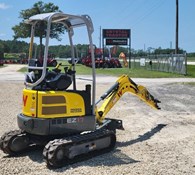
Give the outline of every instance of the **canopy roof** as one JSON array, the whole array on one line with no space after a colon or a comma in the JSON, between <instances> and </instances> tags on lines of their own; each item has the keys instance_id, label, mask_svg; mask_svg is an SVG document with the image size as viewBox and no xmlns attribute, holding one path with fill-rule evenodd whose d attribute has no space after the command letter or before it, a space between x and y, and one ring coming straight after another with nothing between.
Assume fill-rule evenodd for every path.
<instances>
[{"instance_id":1,"label":"canopy roof","mask_svg":"<svg viewBox=\"0 0 195 175\"><path fill-rule=\"evenodd\" d=\"M67 25L69 27L75 27L80 26L87 25L86 23L86 19L91 19L86 15L81 15L83 16L77 15L79 16L66 14L59 12L53 12L51 13L47 13L39 14L32 16L27 20L26 19L26 23L30 23L30 24L34 23L38 21L50 21L51 19L51 22L56 23L63 23Z\"/></svg>"}]
</instances>

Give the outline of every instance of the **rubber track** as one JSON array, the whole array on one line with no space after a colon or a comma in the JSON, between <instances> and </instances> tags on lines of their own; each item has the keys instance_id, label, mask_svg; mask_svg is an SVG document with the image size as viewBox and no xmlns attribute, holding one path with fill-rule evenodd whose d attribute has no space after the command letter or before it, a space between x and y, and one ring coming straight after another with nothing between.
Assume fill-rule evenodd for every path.
<instances>
[{"instance_id":1,"label":"rubber track","mask_svg":"<svg viewBox=\"0 0 195 175\"><path fill-rule=\"evenodd\" d=\"M115 146L116 140L116 136L114 132L110 130L97 130L99 131L89 132L91 133L82 134L66 138L62 139L56 139L52 141L49 142L45 147L43 151L43 156L44 160L49 168L59 168L63 166L65 166L78 162L89 159L95 156L100 155L107 152L112 151ZM79 155L72 159L65 158L61 161L57 161L55 157L55 150L60 147L66 148L65 147L90 141L106 137L110 136L111 138L111 143L110 147L99 150L93 151L86 154Z\"/></svg>"},{"instance_id":2,"label":"rubber track","mask_svg":"<svg viewBox=\"0 0 195 175\"><path fill-rule=\"evenodd\" d=\"M10 131L3 134L0 139L0 149L6 154L13 155L17 154L17 153L11 150L9 144L11 139L15 137L16 136L23 134L26 134L21 130L12 130L14 131Z\"/></svg>"}]
</instances>

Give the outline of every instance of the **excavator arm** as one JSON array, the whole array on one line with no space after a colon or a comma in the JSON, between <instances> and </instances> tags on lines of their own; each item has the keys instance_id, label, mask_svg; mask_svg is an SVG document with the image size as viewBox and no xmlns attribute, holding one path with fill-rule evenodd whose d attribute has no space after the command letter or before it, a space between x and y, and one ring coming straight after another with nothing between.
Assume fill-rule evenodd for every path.
<instances>
[{"instance_id":1,"label":"excavator arm","mask_svg":"<svg viewBox=\"0 0 195 175\"><path fill-rule=\"evenodd\" d=\"M102 95L96 104L97 105L100 101L104 100L103 104L96 110L96 118L99 123L103 123L102 122L105 118L106 115L116 103L122 96L124 93L128 92L134 95L135 95L147 104L152 107L156 109L160 109L158 105L159 102L160 104L160 101L154 98L144 86L138 85L126 75L122 75L110 89Z\"/></svg>"}]
</instances>

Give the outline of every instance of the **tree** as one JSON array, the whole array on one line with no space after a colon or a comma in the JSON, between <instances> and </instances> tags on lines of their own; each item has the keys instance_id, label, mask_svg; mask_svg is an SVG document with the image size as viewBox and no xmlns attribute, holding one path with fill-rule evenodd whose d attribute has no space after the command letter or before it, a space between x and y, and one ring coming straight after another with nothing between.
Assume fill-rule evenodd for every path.
<instances>
[{"instance_id":1,"label":"tree","mask_svg":"<svg viewBox=\"0 0 195 175\"><path fill-rule=\"evenodd\" d=\"M15 26L11 29L14 31L14 39L31 37L30 36L31 31L31 27L30 25L25 23L24 21L28 19L32 16L37 14L53 12L60 12L59 7L54 5L53 3L45 3L45 5L42 1L38 1L40 2L35 3L32 8L24 10L21 11L19 17L23 19L22 22L18 23L20 24ZM46 24L43 22L38 22L36 26L38 27L36 31L35 32L35 37L39 37L40 41L40 58L42 55L42 39L46 37L45 28L46 30ZM62 24L52 24L50 33L50 37L53 38L54 38L60 41L60 39L61 41L60 34L64 33L65 29Z\"/></svg>"},{"instance_id":2,"label":"tree","mask_svg":"<svg viewBox=\"0 0 195 175\"><path fill-rule=\"evenodd\" d=\"M0 59L3 58L4 52L4 46L1 42L0 44Z\"/></svg>"}]
</instances>

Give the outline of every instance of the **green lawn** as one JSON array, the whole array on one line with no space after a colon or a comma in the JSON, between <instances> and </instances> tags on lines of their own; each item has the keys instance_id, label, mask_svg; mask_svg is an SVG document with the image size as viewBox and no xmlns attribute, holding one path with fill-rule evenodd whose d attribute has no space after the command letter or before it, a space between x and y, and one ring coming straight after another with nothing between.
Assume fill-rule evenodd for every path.
<instances>
[{"instance_id":1,"label":"green lawn","mask_svg":"<svg viewBox=\"0 0 195 175\"><path fill-rule=\"evenodd\" d=\"M131 77L147 78L151 78L174 77L185 77L182 75L174 74L162 72L146 70L147 69L140 69L132 68L134 69L124 68L109 68L107 69L96 69L96 74L101 75L108 75L119 76L123 74L126 74L130 76ZM91 70L91 68L81 65L76 67L76 72L79 74L90 74Z\"/></svg>"},{"instance_id":2,"label":"green lawn","mask_svg":"<svg viewBox=\"0 0 195 175\"><path fill-rule=\"evenodd\" d=\"M162 72L154 71L147 70L143 68L131 68L133 69L125 68L109 68L105 69L99 68L101 69L96 69L96 74L99 75L108 75L119 76L123 74L126 74L133 78L169 78L184 77L188 77L195 78L195 66L193 65L188 65L187 68L187 75L178 75L180 74ZM86 75L91 74L91 68L89 67L87 67L81 64L77 64L76 67L76 73L82 75ZM27 69L25 67L19 70L21 72L26 72ZM67 62L63 61L62 63L63 65L70 66ZM62 71L63 70L63 66L61 66ZM50 67L50 69L54 69L52 68Z\"/></svg>"},{"instance_id":3,"label":"green lawn","mask_svg":"<svg viewBox=\"0 0 195 175\"><path fill-rule=\"evenodd\" d=\"M0 68L6 67L4 65L2 66L0 66Z\"/></svg>"},{"instance_id":4,"label":"green lawn","mask_svg":"<svg viewBox=\"0 0 195 175\"><path fill-rule=\"evenodd\" d=\"M195 57L187 57L187 61L191 61L195 62Z\"/></svg>"}]
</instances>

